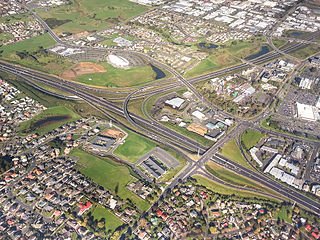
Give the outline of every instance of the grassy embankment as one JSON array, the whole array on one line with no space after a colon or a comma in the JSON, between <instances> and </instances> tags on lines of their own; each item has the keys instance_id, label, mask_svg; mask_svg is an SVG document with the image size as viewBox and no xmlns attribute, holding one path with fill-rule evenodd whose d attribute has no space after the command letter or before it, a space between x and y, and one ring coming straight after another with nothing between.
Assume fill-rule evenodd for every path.
<instances>
[{"instance_id":1,"label":"grassy embankment","mask_svg":"<svg viewBox=\"0 0 320 240\"><path fill-rule=\"evenodd\" d=\"M225 182L233 185L236 186L257 190L270 194L280 197L281 195L262 185L257 182L252 180L248 178L237 174L216 164L213 162L208 162L206 165L206 169L214 176Z\"/></svg>"},{"instance_id":2,"label":"grassy embankment","mask_svg":"<svg viewBox=\"0 0 320 240\"><path fill-rule=\"evenodd\" d=\"M250 168L248 169L254 170L251 166L242 155L240 150L235 140L236 139L232 139L223 146L220 151L220 154L227 158L240 164L245 167Z\"/></svg>"},{"instance_id":3,"label":"grassy embankment","mask_svg":"<svg viewBox=\"0 0 320 240\"><path fill-rule=\"evenodd\" d=\"M235 195L241 197L252 198L265 199L272 200L276 202L280 202L279 200L256 193L251 192L249 191L245 191L239 190L229 187L227 187L223 185L210 180L204 177L198 175L193 177L194 178L197 180L198 184L203 186L216 193L217 193L225 195Z\"/></svg>"}]
</instances>

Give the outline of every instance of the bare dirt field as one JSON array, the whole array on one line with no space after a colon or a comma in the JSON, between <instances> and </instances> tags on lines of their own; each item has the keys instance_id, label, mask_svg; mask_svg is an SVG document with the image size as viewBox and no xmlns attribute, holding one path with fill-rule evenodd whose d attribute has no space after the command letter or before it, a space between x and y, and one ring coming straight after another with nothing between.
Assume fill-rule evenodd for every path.
<instances>
[{"instance_id":1,"label":"bare dirt field","mask_svg":"<svg viewBox=\"0 0 320 240\"><path fill-rule=\"evenodd\" d=\"M89 74L97 73L101 73L106 72L106 69L102 66L94 63L86 62L81 62L72 67L61 74L61 78L69 80L76 80L76 78L82 75Z\"/></svg>"}]
</instances>

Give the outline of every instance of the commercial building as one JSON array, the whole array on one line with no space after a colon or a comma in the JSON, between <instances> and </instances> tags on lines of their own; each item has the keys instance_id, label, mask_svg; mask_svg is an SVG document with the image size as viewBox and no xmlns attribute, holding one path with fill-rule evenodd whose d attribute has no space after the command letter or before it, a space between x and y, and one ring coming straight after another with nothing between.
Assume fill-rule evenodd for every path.
<instances>
[{"instance_id":1,"label":"commercial building","mask_svg":"<svg viewBox=\"0 0 320 240\"><path fill-rule=\"evenodd\" d=\"M185 100L179 97L176 97L169 100L166 100L165 103L167 105L174 109L181 109L182 107L185 102Z\"/></svg>"},{"instance_id":2,"label":"commercial building","mask_svg":"<svg viewBox=\"0 0 320 240\"><path fill-rule=\"evenodd\" d=\"M303 120L312 121L316 121L317 119L316 115L315 114L313 106L299 103L298 102L296 103L297 109L297 117Z\"/></svg>"},{"instance_id":3,"label":"commercial building","mask_svg":"<svg viewBox=\"0 0 320 240\"><path fill-rule=\"evenodd\" d=\"M203 127L200 125L193 123L194 124L190 124L187 128L188 131L194 132L202 136L204 136L207 132L208 131L207 128Z\"/></svg>"}]
</instances>

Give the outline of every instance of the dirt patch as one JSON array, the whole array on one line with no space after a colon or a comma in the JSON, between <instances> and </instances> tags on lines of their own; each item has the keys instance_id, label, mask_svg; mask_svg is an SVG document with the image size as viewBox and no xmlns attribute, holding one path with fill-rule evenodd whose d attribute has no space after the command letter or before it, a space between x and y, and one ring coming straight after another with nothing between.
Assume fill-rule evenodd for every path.
<instances>
[{"instance_id":1,"label":"dirt patch","mask_svg":"<svg viewBox=\"0 0 320 240\"><path fill-rule=\"evenodd\" d=\"M69 80L74 80L78 77L85 74L89 74L106 72L106 69L100 65L88 62L81 62L72 67L61 74L61 78L63 78Z\"/></svg>"}]
</instances>

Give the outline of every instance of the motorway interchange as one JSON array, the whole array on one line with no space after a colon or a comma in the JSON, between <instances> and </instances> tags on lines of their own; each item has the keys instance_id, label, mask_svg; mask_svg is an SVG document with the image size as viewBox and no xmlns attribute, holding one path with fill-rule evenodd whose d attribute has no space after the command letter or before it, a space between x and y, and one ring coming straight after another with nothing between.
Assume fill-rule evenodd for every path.
<instances>
[{"instance_id":1,"label":"motorway interchange","mask_svg":"<svg viewBox=\"0 0 320 240\"><path fill-rule=\"evenodd\" d=\"M320 205L317 201L313 200L298 192L272 179L260 172L253 171L246 168L237 163L218 154L218 150L227 142L249 128L287 137L287 135L266 130L259 126L259 122L264 118L272 114L271 104L260 114L254 118L247 120L237 118L219 109L203 98L201 94L194 88L193 83L212 78L224 74L236 71L254 65L266 62L304 46L306 42L297 42L299 43L288 44L280 48L281 51L274 51L264 55L251 61L190 79L185 79L173 69L143 54L135 52L124 52L127 54L137 55L145 59L146 61L166 70L172 74L177 81L164 81L160 83L150 84L141 88L126 92L122 92L125 96L116 100L124 100L123 107L120 107L113 103L111 99L107 99L96 96L93 92L103 90L58 78L54 76L0 61L0 71L8 72L19 77L31 85L46 93L71 100L81 99L104 113L107 117L120 124L124 124L118 120L116 116L125 117L134 128L130 127L126 123L125 127L155 141L170 147L184 155L189 163L174 179L166 188L171 189L181 181L195 174L199 174L210 178L210 174L204 168L206 161L212 161L240 175L245 176L266 186L288 199L313 212L320 215ZM132 98L136 98L154 95L169 90L175 89L181 87L185 87L191 91L201 102L221 116L227 118L231 118L235 121L236 125L230 132L221 138L209 149L195 141L160 124L151 118L147 119L128 111L128 104ZM69 93L73 97L67 97L47 90L37 86L38 82ZM62 41L56 36L42 19L33 14L58 44L71 45ZM187 156L187 152L197 153L201 154L201 158L197 161L192 160ZM304 41L311 41L319 36L320 32L317 32L308 36ZM118 94L118 91L114 91L106 90L106 92ZM215 178L211 175L211 179Z\"/></svg>"}]
</instances>

